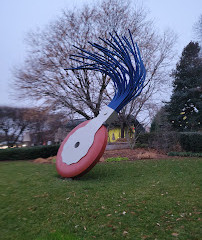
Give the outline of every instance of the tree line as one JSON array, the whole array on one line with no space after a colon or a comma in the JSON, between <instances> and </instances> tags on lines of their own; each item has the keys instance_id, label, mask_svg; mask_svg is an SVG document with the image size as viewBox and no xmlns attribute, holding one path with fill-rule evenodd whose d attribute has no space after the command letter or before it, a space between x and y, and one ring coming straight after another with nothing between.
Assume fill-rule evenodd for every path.
<instances>
[{"instance_id":1,"label":"tree line","mask_svg":"<svg viewBox=\"0 0 202 240\"><path fill-rule=\"evenodd\" d=\"M31 143L37 145L47 144L48 141L55 142L55 135L57 131L60 127L64 125L67 120L67 117L60 113L55 114L51 113L48 109L26 108L19 108L3 106L0 109L0 143L3 143L9 147L15 146L23 142L23 138L26 132L27 133L32 136Z\"/></svg>"}]
</instances>

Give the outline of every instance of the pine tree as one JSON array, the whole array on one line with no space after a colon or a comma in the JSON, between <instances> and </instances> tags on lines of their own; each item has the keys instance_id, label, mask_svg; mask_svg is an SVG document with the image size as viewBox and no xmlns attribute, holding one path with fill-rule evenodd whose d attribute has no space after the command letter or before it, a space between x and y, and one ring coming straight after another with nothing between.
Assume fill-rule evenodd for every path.
<instances>
[{"instance_id":1,"label":"pine tree","mask_svg":"<svg viewBox=\"0 0 202 240\"><path fill-rule=\"evenodd\" d=\"M152 123L151 124L150 132L168 132L172 130L172 128L170 122L168 120L168 114L166 110L166 108L164 105L157 113L153 119Z\"/></svg>"},{"instance_id":2,"label":"pine tree","mask_svg":"<svg viewBox=\"0 0 202 240\"><path fill-rule=\"evenodd\" d=\"M171 97L171 101L167 105L168 118L175 130L180 131L197 131L201 129L201 125L202 115L201 111L202 109L202 60L199 55L200 49L198 42L190 42L184 49L181 57L179 62L176 66L176 70L173 71L172 76L174 77L173 88L173 92Z\"/></svg>"}]
</instances>

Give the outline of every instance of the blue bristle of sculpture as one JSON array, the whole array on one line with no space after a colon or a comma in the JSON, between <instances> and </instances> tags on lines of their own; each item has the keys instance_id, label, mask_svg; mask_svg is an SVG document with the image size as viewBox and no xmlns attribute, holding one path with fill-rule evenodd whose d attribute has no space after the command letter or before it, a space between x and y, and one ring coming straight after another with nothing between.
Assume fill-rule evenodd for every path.
<instances>
[{"instance_id":1,"label":"blue bristle of sculpture","mask_svg":"<svg viewBox=\"0 0 202 240\"><path fill-rule=\"evenodd\" d=\"M89 42L90 45L98 51L93 53L87 51L78 47L74 47L81 51L76 55L71 55L71 59L76 61L83 65L79 65L81 66L70 68L75 70L84 69L98 71L107 75L111 78L114 84L115 90L115 94L112 101L107 105L118 112L129 102L140 94L143 88L144 82L146 75L146 71L137 44L134 44L131 33L129 30L130 42L124 35L120 38L116 32L114 37L110 32L111 40L107 39L105 40L100 38L106 47L104 47L96 43ZM89 60L85 63L84 60Z\"/></svg>"}]
</instances>

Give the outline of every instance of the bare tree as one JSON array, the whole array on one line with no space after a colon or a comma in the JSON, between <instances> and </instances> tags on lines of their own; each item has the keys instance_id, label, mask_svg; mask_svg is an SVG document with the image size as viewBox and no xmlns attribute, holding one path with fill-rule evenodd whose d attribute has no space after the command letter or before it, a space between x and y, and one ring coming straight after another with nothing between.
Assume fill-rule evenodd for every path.
<instances>
[{"instance_id":1,"label":"bare tree","mask_svg":"<svg viewBox=\"0 0 202 240\"><path fill-rule=\"evenodd\" d=\"M16 69L14 73L16 81L15 84L22 98L26 97L38 100L43 99L45 104L56 109L65 108L66 114L77 114L81 115L87 119L97 116L104 103L107 105L113 96L113 87L110 80L106 75L85 70L79 71L74 70L66 72L64 69L75 65L76 64L68 57L76 51L73 45L92 51L88 41L97 42L100 37L105 38L109 37L108 33L114 30L120 35L127 34L129 28L140 48L146 69L147 75L143 92L138 98L134 100L123 109L120 114L120 120L127 125L127 119L132 113L136 119L140 112L147 109L150 100L156 92L160 91L166 86L168 74L168 66L173 56L173 47L175 40L175 35L171 32L167 31L162 35L157 34L152 21L147 20L147 14L142 7L134 6L130 1L118 0L105 0L92 6L86 6L76 11L64 11L62 15L55 21L51 23L46 29L30 33L27 38L30 49L24 65Z\"/></svg>"},{"instance_id":2,"label":"bare tree","mask_svg":"<svg viewBox=\"0 0 202 240\"><path fill-rule=\"evenodd\" d=\"M4 107L0 107L0 142L5 141L8 146L14 146L18 141L22 142L24 133L28 132L36 139L32 140L32 144L34 140L34 142L38 145L49 140L54 142L54 134L58 129L60 127L64 125L67 121L67 117L66 117L60 113L54 114L49 111L49 109L24 108Z\"/></svg>"},{"instance_id":3,"label":"bare tree","mask_svg":"<svg viewBox=\"0 0 202 240\"><path fill-rule=\"evenodd\" d=\"M0 131L1 137L0 142L5 141L8 146L14 146L19 139L20 141L24 132L28 127L30 123L27 119L24 118L24 115L27 110L26 108L22 108L4 107L0 107Z\"/></svg>"}]
</instances>

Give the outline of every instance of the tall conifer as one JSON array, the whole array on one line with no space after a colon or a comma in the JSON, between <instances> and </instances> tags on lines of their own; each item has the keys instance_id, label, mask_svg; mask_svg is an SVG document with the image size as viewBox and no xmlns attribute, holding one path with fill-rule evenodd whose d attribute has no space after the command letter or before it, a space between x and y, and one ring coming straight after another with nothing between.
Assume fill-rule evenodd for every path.
<instances>
[{"instance_id":1,"label":"tall conifer","mask_svg":"<svg viewBox=\"0 0 202 240\"><path fill-rule=\"evenodd\" d=\"M199 54L200 50L200 45L196 42L190 42L184 49L181 56L180 60L177 64L175 69L172 74L174 78L173 87L173 91L170 102L167 105L168 118L172 124L173 127L178 131L197 131L201 129L202 119L202 112L201 114L202 106L202 60Z\"/></svg>"}]
</instances>

